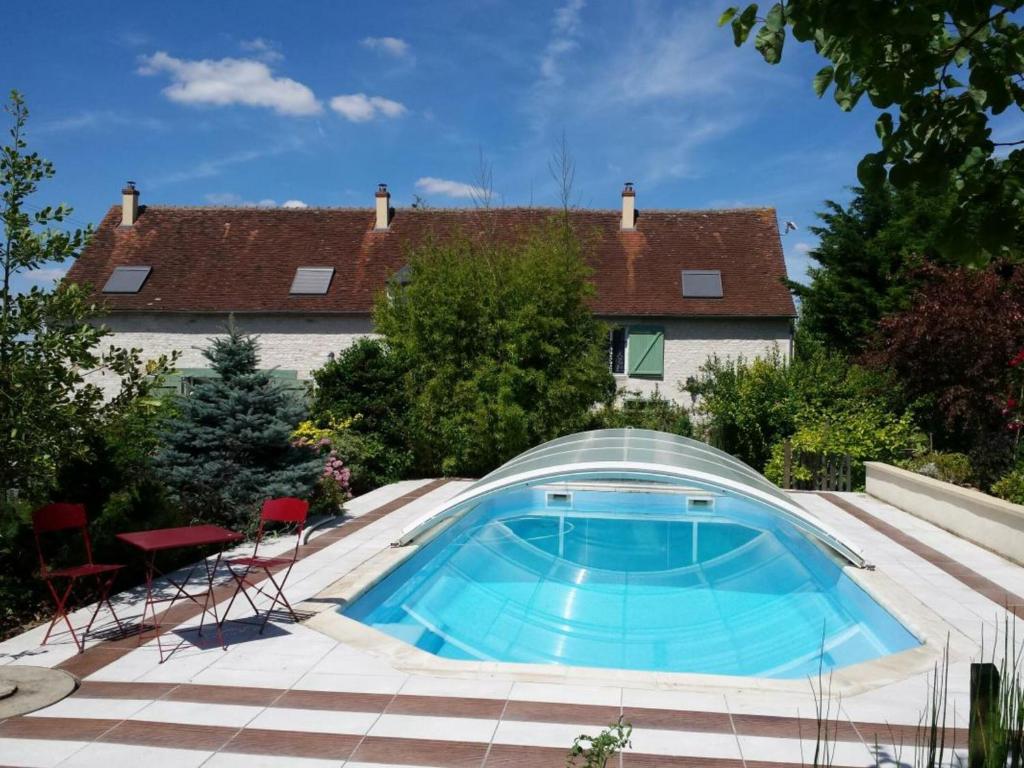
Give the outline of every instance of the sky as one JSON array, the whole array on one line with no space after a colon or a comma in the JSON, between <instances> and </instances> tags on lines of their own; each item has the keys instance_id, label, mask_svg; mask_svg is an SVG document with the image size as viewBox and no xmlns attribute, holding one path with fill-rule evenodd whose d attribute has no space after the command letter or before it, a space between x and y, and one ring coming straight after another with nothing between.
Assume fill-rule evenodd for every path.
<instances>
[{"instance_id":1,"label":"sky","mask_svg":"<svg viewBox=\"0 0 1024 768\"><path fill-rule=\"evenodd\" d=\"M584 208L618 209L623 181L636 183L638 209L771 207L798 228L782 236L790 277L803 279L815 238L808 230L825 199L848 200L858 158L875 148L874 113L867 103L848 114L812 93L811 78L823 64L810 47L789 42L781 65L767 66L750 44L738 50L716 20L729 0L560 0L553 2L478 0L378 3L313 0L292 4L262 0L159 3L67 2L14 3L6 11L8 34L0 51L0 87L23 91L31 112L28 135L31 148L55 163L57 175L42 186L32 205L68 202L74 209L71 225L98 223L129 178L139 184L141 204L371 207L377 183L386 181L399 208L419 199L434 207L473 205L483 166L490 174L494 205L559 205L559 189L547 167L563 136L576 166L573 201ZM66 266L40 269L21 284L52 284Z\"/></svg>"}]
</instances>

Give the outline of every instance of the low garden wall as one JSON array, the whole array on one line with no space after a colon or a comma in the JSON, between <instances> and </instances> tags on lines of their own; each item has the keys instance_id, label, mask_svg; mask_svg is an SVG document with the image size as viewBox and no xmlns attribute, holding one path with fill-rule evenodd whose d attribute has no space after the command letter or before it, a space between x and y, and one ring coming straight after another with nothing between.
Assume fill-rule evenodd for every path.
<instances>
[{"instance_id":1,"label":"low garden wall","mask_svg":"<svg viewBox=\"0 0 1024 768\"><path fill-rule=\"evenodd\" d=\"M1024 565L1024 506L1011 503L977 491L937 480L879 462L866 462L866 490L868 494L990 550L1020 565Z\"/></svg>"}]
</instances>

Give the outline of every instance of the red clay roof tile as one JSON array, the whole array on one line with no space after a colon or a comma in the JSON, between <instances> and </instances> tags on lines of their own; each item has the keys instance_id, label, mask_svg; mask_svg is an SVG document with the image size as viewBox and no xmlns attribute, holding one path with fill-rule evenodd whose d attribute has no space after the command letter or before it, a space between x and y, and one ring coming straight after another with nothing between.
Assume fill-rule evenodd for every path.
<instances>
[{"instance_id":1,"label":"red clay roof tile","mask_svg":"<svg viewBox=\"0 0 1024 768\"><path fill-rule=\"evenodd\" d=\"M430 234L441 236L460 228L468 234L487 228L509 238L558 212L551 209L517 208L443 210L398 209L387 232L373 231L374 213L368 209L296 209L143 207L134 227L120 227L120 206L111 207L91 242L69 272L69 280L89 283L111 311L368 313L378 292L404 264L406 250ZM596 288L594 311L603 316L688 316L785 317L795 315L792 297L782 282L786 275L775 210L767 208L712 211L642 211L634 231L619 231L619 211L573 211L570 218L578 231L594 235L589 251ZM683 298L681 290L682 269L721 269L724 297L719 299ZM103 295L99 291L116 266L152 266L152 272L138 294ZM336 271L327 295L289 295L296 267L333 266Z\"/></svg>"}]
</instances>

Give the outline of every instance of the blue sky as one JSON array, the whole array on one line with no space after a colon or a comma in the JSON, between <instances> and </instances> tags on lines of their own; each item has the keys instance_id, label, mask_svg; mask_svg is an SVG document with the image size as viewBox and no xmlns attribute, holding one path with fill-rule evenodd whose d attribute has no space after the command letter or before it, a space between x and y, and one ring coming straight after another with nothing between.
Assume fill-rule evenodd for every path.
<instances>
[{"instance_id":1,"label":"blue sky","mask_svg":"<svg viewBox=\"0 0 1024 768\"><path fill-rule=\"evenodd\" d=\"M42 188L37 204L63 201L75 206L74 223L98 222L128 178L139 182L142 203L371 206L376 183L388 182L396 205L408 205L417 194L435 207L471 205L470 190L478 180L481 154L491 169L496 203L557 205L559 195L546 164L564 132L576 164L576 196L583 207L617 208L623 180L636 182L638 208L697 208L769 205L800 227L783 238L791 277L802 277L814 239L807 230L825 198L846 200L858 157L874 148L873 112L866 103L849 115L813 95L810 78L823 64L807 46L790 45L780 66L768 67L750 46L738 50L716 20L729 0L687 2L568 0L553 3L437 0L429 3L267 2L208 3L17 3L7 9L9 35L0 51L1 86L23 90L31 110L29 137L32 147L56 163L57 177ZM48 284L61 270L43 270L31 279Z\"/></svg>"}]
</instances>

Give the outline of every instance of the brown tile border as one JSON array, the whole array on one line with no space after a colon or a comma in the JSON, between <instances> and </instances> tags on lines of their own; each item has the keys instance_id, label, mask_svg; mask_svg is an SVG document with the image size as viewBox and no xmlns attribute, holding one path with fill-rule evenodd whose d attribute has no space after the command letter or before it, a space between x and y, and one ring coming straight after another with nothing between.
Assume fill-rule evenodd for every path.
<instances>
[{"instance_id":1,"label":"brown tile border","mask_svg":"<svg viewBox=\"0 0 1024 768\"><path fill-rule=\"evenodd\" d=\"M905 533L895 526L882 520L847 499L832 493L820 492L817 495L874 529L951 576L993 602L1009 611L1019 618L1024 619L1024 598L1009 591L982 575L915 538Z\"/></svg>"},{"instance_id":2,"label":"brown tile border","mask_svg":"<svg viewBox=\"0 0 1024 768\"><path fill-rule=\"evenodd\" d=\"M97 741L101 742L149 746L154 747L218 751L229 742L239 729L232 727L182 724L136 720L123 720L100 736Z\"/></svg>"},{"instance_id":3,"label":"brown tile border","mask_svg":"<svg viewBox=\"0 0 1024 768\"><path fill-rule=\"evenodd\" d=\"M188 684L99 682L85 681L74 696L91 698L160 699L201 703L242 704L283 708L493 719L527 722L585 724L602 727L617 720L620 714L636 728L704 733L735 733L741 735L789 738L807 737L815 732L817 722L810 718L704 711L570 704L514 700L392 694L378 694L290 689L249 688ZM835 737L838 741L872 743L876 736L885 744L894 736L911 743L917 726L842 720L838 723ZM967 728L947 730L960 743L966 743Z\"/></svg>"},{"instance_id":4,"label":"brown tile border","mask_svg":"<svg viewBox=\"0 0 1024 768\"><path fill-rule=\"evenodd\" d=\"M384 763L423 766L435 766L439 768L478 768L482 765L488 745L482 742L467 742L366 736L355 749L350 758L353 762Z\"/></svg>"},{"instance_id":5,"label":"brown tile border","mask_svg":"<svg viewBox=\"0 0 1024 768\"><path fill-rule=\"evenodd\" d=\"M450 482L451 478L439 478L426 483L391 501L365 514L325 531L308 543L299 547L297 559L301 560L348 536L404 506ZM136 636L104 641L60 663L57 667L83 679L101 669L137 647L139 642ZM172 617L164 616L159 634L163 635L174 631L174 626L197 616L201 610L200 606L189 603L174 606ZM214 594L218 601L229 599L235 586L228 584L215 587ZM146 635L145 641L153 640L158 633L149 630ZM260 582L264 577L251 577L254 582Z\"/></svg>"},{"instance_id":6,"label":"brown tile border","mask_svg":"<svg viewBox=\"0 0 1024 768\"><path fill-rule=\"evenodd\" d=\"M302 757L343 760L347 760L362 737L354 735L288 731L265 729L240 729L220 752L289 757Z\"/></svg>"},{"instance_id":7,"label":"brown tile border","mask_svg":"<svg viewBox=\"0 0 1024 768\"><path fill-rule=\"evenodd\" d=\"M284 730L182 724L137 720L43 717L16 717L0 723L0 737L8 738L82 741L292 757L308 757L410 765L428 765L440 768L502 768L544 768L563 765L568 749L530 746L473 742L337 734ZM670 756L627 752L621 757L624 768L744 768L741 759L686 756ZM747 760L746 768L796 768L788 763Z\"/></svg>"}]
</instances>

